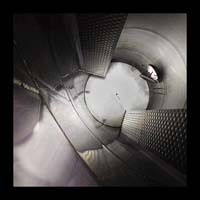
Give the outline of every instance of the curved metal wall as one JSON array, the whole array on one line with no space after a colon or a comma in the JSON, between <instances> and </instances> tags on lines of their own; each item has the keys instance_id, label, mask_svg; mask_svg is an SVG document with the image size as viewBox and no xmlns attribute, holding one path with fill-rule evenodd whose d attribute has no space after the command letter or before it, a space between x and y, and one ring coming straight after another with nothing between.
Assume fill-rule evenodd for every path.
<instances>
[{"instance_id":1,"label":"curved metal wall","mask_svg":"<svg viewBox=\"0 0 200 200\"><path fill-rule=\"evenodd\" d=\"M181 109L185 106L186 98L186 32L186 14L129 14L128 16L113 56L113 61L122 61L131 64L143 73L145 71L148 64L152 64L156 66L159 75L161 80L158 84L149 83L150 95L148 109Z\"/></svg>"},{"instance_id":2,"label":"curved metal wall","mask_svg":"<svg viewBox=\"0 0 200 200\"><path fill-rule=\"evenodd\" d=\"M151 159L147 156L148 152L142 150L138 144L129 140L130 145L125 141L123 131L119 136L117 131L105 126L98 127L100 124L92 118L87 109L84 100L84 88L88 75L78 71L74 77L73 70L80 66L80 54L76 52L78 48L78 44L73 45L68 41L60 45L61 41L57 37L58 33L63 39L65 36L63 27L57 30L52 30L50 39L52 43L53 48L49 46L46 36L48 30L46 26L50 26L43 22L49 22L49 18L44 18L40 22L41 16L35 18L31 15L23 15L26 17L19 17L15 24L14 38L19 45L22 54L27 60L39 87L41 95L47 107L43 107L42 114L40 118L40 127L36 126L32 133L32 137L22 145L18 146L14 146L14 165L15 185L69 186L72 185L77 186L98 185L90 172L90 169L101 184L109 186L181 186L185 185L185 179L180 176L178 172L170 169L159 164L159 157L155 157ZM166 67L172 63L174 67L181 63L180 68L175 68L175 72L173 75L173 67L168 67L162 82L157 85L166 92L166 86L174 89L171 97L171 90L168 89L166 94L161 98L153 95L155 99L151 101L149 108L178 108L185 104L185 66L177 53L178 61L173 60L169 62L166 59L163 65L157 65ZM150 48L146 50L144 40L141 46L135 45L129 40L124 42L120 39L115 53L113 59L121 59L127 62L131 61L140 64L146 64L153 60L158 60L157 53L163 58L167 57L163 52L163 43L158 42L161 46L154 44L155 39L150 40ZM121 35L121 39L127 34L130 40L133 33L135 38L145 39L149 38L149 34L138 34L142 32L132 31L132 27L127 33L126 26ZM145 55L140 54L136 54L131 58L134 45L136 50L139 48ZM176 85L168 83L175 80L176 75L181 77ZM170 45L165 48L167 53L171 47L170 57L175 50ZM180 95L174 99L174 93L180 90ZM73 58L66 52L73 51ZM76 159L78 167L73 170ZM126 54L126 45L131 45ZM139 19L145 19L144 15L140 15ZM67 24L64 19L63 23L66 29ZM80 157L88 164L84 165ZM68 61L65 56L64 50L69 59ZM144 65L138 69L144 70ZM81 173L75 176L78 170ZM52 27L57 27L56 22ZM59 19L56 16L54 22ZM125 23L129 26L129 20ZM185 54L179 52L182 57ZM124 45L125 49L119 46ZM145 58L146 52L149 55ZM64 137L63 132L69 141ZM177 37L173 36L175 41ZM72 39L74 42L78 39ZM35 23L39 20L39 24ZM104 70L108 66L104 66ZM54 116L54 120L50 117Z\"/></svg>"}]
</instances>

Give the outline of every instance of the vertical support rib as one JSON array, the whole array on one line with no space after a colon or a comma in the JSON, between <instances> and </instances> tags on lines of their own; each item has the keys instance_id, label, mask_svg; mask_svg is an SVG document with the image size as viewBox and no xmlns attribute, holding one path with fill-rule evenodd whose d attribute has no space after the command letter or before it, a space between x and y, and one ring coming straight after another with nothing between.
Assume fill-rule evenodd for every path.
<instances>
[{"instance_id":1,"label":"vertical support rib","mask_svg":"<svg viewBox=\"0 0 200 200\"><path fill-rule=\"evenodd\" d=\"M81 46L83 57L83 66L81 66L81 70L85 71L85 72L100 76L105 76L112 58L112 55L117 43L126 20L127 14L78 14L77 17L79 32Z\"/></svg>"}]
</instances>

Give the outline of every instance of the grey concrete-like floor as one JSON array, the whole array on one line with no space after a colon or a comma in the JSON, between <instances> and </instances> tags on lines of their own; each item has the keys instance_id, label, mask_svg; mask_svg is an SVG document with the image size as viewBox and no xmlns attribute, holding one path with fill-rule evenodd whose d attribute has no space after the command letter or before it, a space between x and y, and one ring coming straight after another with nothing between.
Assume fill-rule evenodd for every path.
<instances>
[{"instance_id":1,"label":"grey concrete-like floor","mask_svg":"<svg viewBox=\"0 0 200 200\"><path fill-rule=\"evenodd\" d=\"M105 124L115 127L120 127L122 122L125 111L134 110L145 110L148 104L149 98L149 90L147 82L140 77L140 73L137 69L132 66L125 63L112 62L105 78L101 78L96 76L90 76L90 77L87 83L85 91L86 91L85 96L87 106L90 111L96 119Z\"/></svg>"}]
</instances>

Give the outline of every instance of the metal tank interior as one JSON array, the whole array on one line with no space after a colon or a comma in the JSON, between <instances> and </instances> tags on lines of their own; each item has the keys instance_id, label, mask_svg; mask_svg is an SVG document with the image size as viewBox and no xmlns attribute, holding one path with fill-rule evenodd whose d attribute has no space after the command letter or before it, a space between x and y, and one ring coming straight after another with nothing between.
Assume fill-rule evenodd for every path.
<instances>
[{"instance_id":1,"label":"metal tank interior","mask_svg":"<svg viewBox=\"0 0 200 200\"><path fill-rule=\"evenodd\" d=\"M85 187L113 186L150 187L187 187L187 71L186 64L187 60L186 49L186 14L153 14L115 13L77 14L15 14L13 24L13 65L14 70L13 83L14 87L13 96L14 114L13 153L14 186Z\"/></svg>"}]
</instances>

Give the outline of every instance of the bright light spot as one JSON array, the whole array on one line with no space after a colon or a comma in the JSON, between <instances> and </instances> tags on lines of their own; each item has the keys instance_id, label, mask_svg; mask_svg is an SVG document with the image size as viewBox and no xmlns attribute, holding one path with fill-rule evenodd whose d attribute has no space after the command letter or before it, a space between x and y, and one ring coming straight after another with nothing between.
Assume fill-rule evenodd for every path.
<instances>
[{"instance_id":1,"label":"bright light spot","mask_svg":"<svg viewBox=\"0 0 200 200\"><path fill-rule=\"evenodd\" d=\"M33 130L33 132L37 132L39 129L40 125L39 121L35 126Z\"/></svg>"},{"instance_id":2,"label":"bright light spot","mask_svg":"<svg viewBox=\"0 0 200 200\"><path fill-rule=\"evenodd\" d=\"M150 65L148 65L147 69L150 74L151 78L154 80L158 80L158 76L154 68Z\"/></svg>"}]
</instances>

